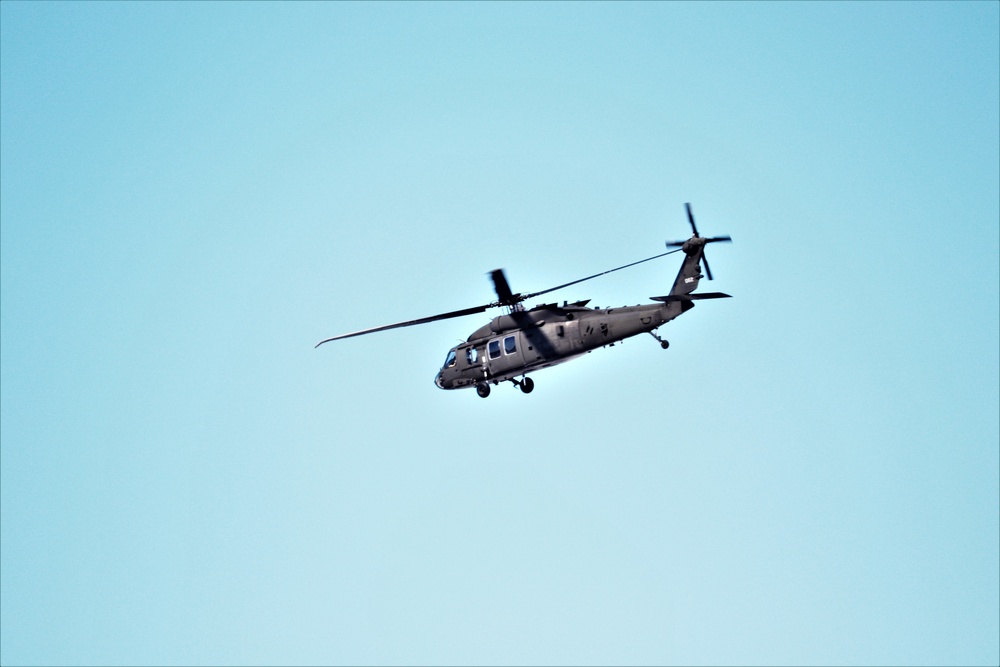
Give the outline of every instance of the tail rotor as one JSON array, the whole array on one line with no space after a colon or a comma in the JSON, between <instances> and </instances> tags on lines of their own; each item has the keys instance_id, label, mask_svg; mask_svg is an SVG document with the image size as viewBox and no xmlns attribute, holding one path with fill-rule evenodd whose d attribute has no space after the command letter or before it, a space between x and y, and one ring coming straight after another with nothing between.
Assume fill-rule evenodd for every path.
<instances>
[{"instance_id":1,"label":"tail rotor","mask_svg":"<svg viewBox=\"0 0 1000 667\"><path fill-rule=\"evenodd\" d=\"M666 242L666 247L681 247L687 255L693 255L701 250L701 262L704 267L706 276L709 280L713 280L713 276L703 250L705 244L717 242L731 242L732 238L728 235L709 237L703 237L699 235L690 203L686 203L685 206L688 219L692 229L693 235L690 239L683 241Z\"/></svg>"}]
</instances>

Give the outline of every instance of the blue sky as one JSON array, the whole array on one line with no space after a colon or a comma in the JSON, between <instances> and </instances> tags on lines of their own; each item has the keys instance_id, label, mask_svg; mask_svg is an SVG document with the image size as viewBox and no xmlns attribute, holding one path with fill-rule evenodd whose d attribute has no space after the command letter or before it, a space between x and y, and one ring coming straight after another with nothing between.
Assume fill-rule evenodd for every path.
<instances>
[{"instance_id":1,"label":"blue sky","mask_svg":"<svg viewBox=\"0 0 1000 667\"><path fill-rule=\"evenodd\" d=\"M1000 649L1000 5L993 3L48 4L0 3L0 429L0 661L4 664L998 664ZM663 251L662 241L685 238L688 200L704 234L732 234L735 243L710 247L715 289L736 298L704 303L662 329L669 351L644 336L537 375L530 397L504 385L488 397L437 390L431 382L448 349L487 320L476 316L312 347L326 336L484 303L494 298L487 272L504 266L515 291L536 291ZM667 290L679 264L674 256L567 289L553 297L611 306L640 303Z\"/></svg>"}]
</instances>

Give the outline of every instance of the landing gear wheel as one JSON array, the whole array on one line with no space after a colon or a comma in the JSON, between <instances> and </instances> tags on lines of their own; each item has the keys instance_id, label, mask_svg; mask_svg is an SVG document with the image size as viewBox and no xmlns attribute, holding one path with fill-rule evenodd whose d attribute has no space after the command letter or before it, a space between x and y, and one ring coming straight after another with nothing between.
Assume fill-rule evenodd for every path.
<instances>
[{"instance_id":1,"label":"landing gear wheel","mask_svg":"<svg viewBox=\"0 0 1000 667\"><path fill-rule=\"evenodd\" d=\"M523 393L527 394L532 392L534 388L534 383L531 378L525 377L520 384L520 388Z\"/></svg>"},{"instance_id":2,"label":"landing gear wheel","mask_svg":"<svg viewBox=\"0 0 1000 667\"><path fill-rule=\"evenodd\" d=\"M481 398L485 398L489 396L491 391L490 386L486 383L479 383L476 388L477 393Z\"/></svg>"},{"instance_id":3,"label":"landing gear wheel","mask_svg":"<svg viewBox=\"0 0 1000 667\"><path fill-rule=\"evenodd\" d=\"M660 343L661 348L665 350L669 348L669 342L663 339Z\"/></svg>"}]
</instances>

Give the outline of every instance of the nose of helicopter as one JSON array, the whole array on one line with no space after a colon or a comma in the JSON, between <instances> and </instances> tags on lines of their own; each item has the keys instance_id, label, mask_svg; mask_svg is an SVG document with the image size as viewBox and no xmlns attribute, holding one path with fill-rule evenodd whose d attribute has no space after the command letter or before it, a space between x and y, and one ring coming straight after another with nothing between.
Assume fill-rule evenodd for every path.
<instances>
[{"instance_id":1,"label":"nose of helicopter","mask_svg":"<svg viewBox=\"0 0 1000 667\"><path fill-rule=\"evenodd\" d=\"M436 375L434 383L437 387L441 389L443 389L443 382L442 373L440 372Z\"/></svg>"}]
</instances>

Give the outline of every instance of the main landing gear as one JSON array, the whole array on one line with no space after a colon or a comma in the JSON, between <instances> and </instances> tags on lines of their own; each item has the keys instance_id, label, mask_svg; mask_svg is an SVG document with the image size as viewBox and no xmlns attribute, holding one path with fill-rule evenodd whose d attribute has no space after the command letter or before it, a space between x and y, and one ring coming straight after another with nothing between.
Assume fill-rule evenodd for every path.
<instances>
[{"instance_id":1,"label":"main landing gear","mask_svg":"<svg viewBox=\"0 0 1000 667\"><path fill-rule=\"evenodd\" d=\"M532 379L528 377L524 377L519 383L516 379L511 379L512 383L520 388L522 392L526 394L531 393L534 387L534 383Z\"/></svg>"},{"instance_id":2,"label":"main landing gear","mask_svg":"<svg viewBox=\"0 0 1000 667\"><path fill-rule=\"evenodd\" d=\"M661 348L665 350L669 348L669 343L667 340L663 339L657 335L654 331L649 331L650 335L654 338L659 341Z\"/></svg>"},{"instance_id":3,"label":"main landing gear","mask_svg":"<svg viewBox=\"0 0 1000 667\"><path fill-rule=\"evenodd\" d=\"M524 393L527 394L532 392L534 388L534 383L532 379L528 377L523 377L523 379L519 381L512 378L510 381ZM476 387L477 394L482 398L487 398L491 392L491 386L486 382L480 382Z\"/></svg>"}]
</instances>

